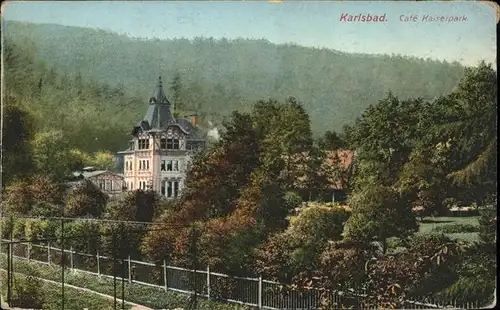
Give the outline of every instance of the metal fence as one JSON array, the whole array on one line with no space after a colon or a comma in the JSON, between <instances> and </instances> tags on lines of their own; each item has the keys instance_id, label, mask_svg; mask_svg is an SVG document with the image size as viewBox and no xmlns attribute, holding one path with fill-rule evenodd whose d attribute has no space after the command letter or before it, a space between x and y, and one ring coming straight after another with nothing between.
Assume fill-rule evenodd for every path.
<instances>
[{"instance_id":1,"label":"metal fence","mask_svg":"<svg viewBox=\"0 0 500 310\"><path fill-rule=\"evenodd\" d=\"M301 290L290 290L288 285L281 283L258 278L238 277L214 272L208 267L204 270L195 270L166 265L165 261L159 264L134 260L129 257L123 260L117 260L119 265L116 271L116 278L133 283L186 294L192 294L195 286L197 296L266 309L316 309L324 297L340 308L351 307L355 309L367 309L363 302L366 295L352 292L330 291L322 291L317 289ZM66 255L64 266L73 271L83 272L102 277L114 278L113 259L97 252L95 255L75 252L71 248L64 251ZM48 265L61 266L61 249L53 247L49 244L41 245L30 243L16 243L12 245L12 255L19 259L34 261ZM478 304L471 303L459 306L452 302L445 303L432 301L427 303L411 301L407 301L405 305L406 309L439 308L456 308L473 309L478 308Z\"/></svg>"}]
</instances>

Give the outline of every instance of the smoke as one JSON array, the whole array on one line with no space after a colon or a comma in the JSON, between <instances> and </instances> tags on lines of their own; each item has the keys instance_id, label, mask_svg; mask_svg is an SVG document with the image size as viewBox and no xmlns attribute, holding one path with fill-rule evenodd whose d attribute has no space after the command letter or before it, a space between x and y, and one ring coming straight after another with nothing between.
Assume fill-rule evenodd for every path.
<instances>
[{"instance_id":1,"label":"smoke","mask_svg":"<svg viewBox=\"0 0 500 310\"><path fill-rule=\"evenodd\" d=\"M210 129L207 134L210 137L216 140L219 140L220 139L220 135L218 130L217 127L213 127L215 128Z\"/></svg>"}]
</instances>

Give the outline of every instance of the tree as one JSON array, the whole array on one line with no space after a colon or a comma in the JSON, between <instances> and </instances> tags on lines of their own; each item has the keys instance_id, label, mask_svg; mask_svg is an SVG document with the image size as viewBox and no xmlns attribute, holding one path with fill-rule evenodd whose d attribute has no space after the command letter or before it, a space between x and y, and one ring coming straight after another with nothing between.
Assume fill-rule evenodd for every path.
<instances>
[{"instance_id":1,"label":"tree","mask_svg":"<svg viewBox=\"0 0 500 310\"><path fill-rule=\"evenodd\" d=\"M35 175L25 181L14 183L6 189L5 206L7 212L12 212L12 214L51 216L60 216L64 202L65 190L65 186L56 182L48 176L42 175Z\"/></svg>"},{"instance_id":2,"label":"tree","mask_svg":"<svg viewBox=\"0 0 500 310\"><path fill-rule=\"evenodd\" d=\"M481 62L477 68L467 68L457 88L450 96L453 100L457 101L460 107L461 116L457 122L453 123L458 151L463 155L459 165L460 169L454 171L448 175L456 183L460 185L478 183L488 187L489 192L494 192L496 188L497 134L497 80L496 73L491 66Z\"/></svg>"},{"instance_id":3,"label":"tree","mask_svg":"<svg viewBox=\"0 0 500 310\"><path fill-rule=\"evenodd\" d=\"M104 252L112 255L114 250L117 257L122 258L128 255L137 258L143 256L140 248L142 240L147 233L149 228L154 227L151 233L158 233L156 226L147 226L144 224L126 222L152 222L155 217L165 210L165 204L157 192L137 190L129 192L124 197L119 200L111 202L106 206L104 217L106 219L117 221L121 221L124 223L112 223L101 227L102 234L102 248Z\"/></svg>"},{"instance_id":4,"label":"tree","mask_svg":"<svg viewBox=\"0 0 500 310\"><path fill-rule=\"evenodd\" d=\"M69 142L67 138L62 131L58 131L52 130L53 131L41 132L37 132L32 143L32 147L34 151L34 160L38 171L43 174L50 175L58 180L62 180L70 174L74 163L70 155Z\"/></svg>"},{"instance_id":5,"label":"tree","mask_svg":"<svg viewBox=\"0 0 500 310\"><path fill-rule=\"evenodd\" d=\"M181 112L185 112L185 108L186 108L184 103L185 97L184 99L183 86L181 80L181 76L179 72L176 72L174 76L171 84L170 89L172 93L172 101L174 108L173 112L176 116L177 115Z\"/></svg>"},{"instance_id":6,"label":"tree","mask_svg":"<svg viewBox=\"0 0 500 310\"><path fill-rule=\"evenodd\" d=\"M7 97L6 104L2 110L2 118L4 121L2 131L2 148L3 152L2 175L2 188L6 187L16 180L21 180L33 173L35 166L32 159L32 150L29 142L32 138L34 134L34 117L28 112L22 108L14 105L13 98Z\"/></svg>"},{"instance_id":7,"label":"tree","mask_svg":"<svg viewBox=\"0 0 500 310\"><path fill-rule=\"evenodd\" d=\"M446 177L446 172L449 165L449 160L450 144L449 143L439 143L434 147L427 149L415 148L410 155L408 161L404 166L396 186L401 193L405 195L415 209L421 210L419 215L423 216L444 214L447 206L443 203L450 192L450 185Z\"/></svg>"},{"instance_id":8,"label":"tree","mask_svg":"<svg viewBox=\"0 0 500 310\"><path fill-rule=\"evenodd\" d=\"M257 249L256 258L254 269L257 272L278 281L290 282L294 279L298 280L304 277L310 277L313 272L319 268L321 254L327 246L330 241L342 240L342 235L343 226L349 215L348 211L339 207L313 206L304 208L299 210L296 216L291 217L289 226L283 232L271 234L264 244Z\"/></svg>"},{"instance_id":9,"label":"tree","mask_svg":"<svg viewBox=\"0 0 500 310\"><path fill-rule=\"evenodd\" d=\"M337 132L333 131L326 131L323 137L324 138L319 139L318 143L320 147L321 148L325 150L337 150L345 147L345 143L343 139Z\"/></svg>"},{"instance_id":10,"label":"tree","mask_svg":"<svg viewBox=\"0 0 500 310\"><path fill-rule=\"evenodd\" d=\"M84 180L73 188L67 197L65 209L66 207L65 215L68 216L80 217L89 215L98 219L104 211L108 197L90 181Z\"/></svg>"},{"instance_id":11,"label":"tree","mask_svg":"<svg viewBox=\"0 0 500 310\"><path fill-rule=\"evenodd\" d=\"M404 237L418 230L418 227L415 217L411 211L411 206L403 199L390 187L378 186L374 185L366 188L365 190L354 193L349 199L348 203L352 208L352 216L348 219L344 229L344 239L347 241L353 241L363 243L368 243L375 240L385 243L386 238L395 236Z\"/></svg>"}]
</instances>

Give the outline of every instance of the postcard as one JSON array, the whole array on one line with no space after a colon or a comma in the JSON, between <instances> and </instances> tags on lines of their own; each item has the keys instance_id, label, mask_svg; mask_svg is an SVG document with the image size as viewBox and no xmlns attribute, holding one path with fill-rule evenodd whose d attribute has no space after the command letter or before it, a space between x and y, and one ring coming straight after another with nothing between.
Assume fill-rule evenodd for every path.
<instances>
[{"instance_id":1,"label":"postcard","mask_svg":"<svg viewBox=\"0 0 500 310\"><path fill-rule=\"evenodd\" d=\"M0 251L2 308L65 309L263 309L486 308L496 306L497 87L496 28L500 15L497 3L480 1L6 1L1 6L1 158Z\"/></svg>"}]
</instances>

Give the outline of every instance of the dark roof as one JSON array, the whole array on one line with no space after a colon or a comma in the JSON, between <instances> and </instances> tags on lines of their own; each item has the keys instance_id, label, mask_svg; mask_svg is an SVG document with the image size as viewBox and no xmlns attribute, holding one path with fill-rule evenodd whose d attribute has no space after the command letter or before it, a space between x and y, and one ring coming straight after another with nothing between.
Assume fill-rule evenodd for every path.
<instances>
[{"instance_id":1,"label":"dark roof","mask_svg":"<svg viewBox=\"0 0 500 310\"><path fill-rule=\"evenodd\" d=\"M154 95L151 99L151 100L155 99L153 100L157 103L170 104L163 90L161 76L159 76L158 82Z\"/></svg>"},{"instance_id":2,"label":"dark roof","mask_svg":"<svg viewBox=\"0 0 500 310\"><path fill-rule=\"evenodd\" d=\"M176 123L181 127L187 132L188 132L188 139L194 139L192 140L198 139L202 139L202 137L199 129L193 126L191 122L189 120L182 118L176 118Z\"/></svg>"},{"instance_id":3,"label":"dark roof","mask_svg":"<svg viewBox=\"0 0 500 310\"><path fill-rule=\"evenodd\" d=\"M159 132L164 131L171 125L178 125L182 130L188 134L188 139L202 139L198 129L193 126L189 120L182 118L174 118L171 112L170 107L171 105L164 92L160 75L153 97L150 98L148 108L144 119L137 123L132 134L135 135L138 129L144 132L153 131Z\"/></svg>"}]
</instances>

